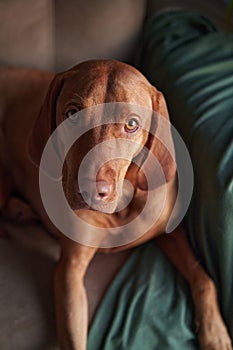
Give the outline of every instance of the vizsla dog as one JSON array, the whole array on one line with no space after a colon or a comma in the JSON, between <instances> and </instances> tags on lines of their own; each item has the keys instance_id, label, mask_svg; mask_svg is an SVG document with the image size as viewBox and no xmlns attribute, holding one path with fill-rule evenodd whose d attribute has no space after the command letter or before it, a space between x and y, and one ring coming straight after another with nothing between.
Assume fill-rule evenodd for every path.
<instances>
[{"instance_id":1,"label":"vizsla dog","mask_svg":"<svg viewBox=\"0 0 233 350\"><path fill-rule=\"evenodd\" d=\"M180 224L171 234L163 234L172 211L177 193L177 178L175 161L166 149L156 138L156 129L152 128L152 121L149 113L143 117L125 113L119 122L95 127L84 134L72 146L66 156L63 168L62 181L64 192L71 209L77 215L99 227L121 227L122 223L141 212L149 191L145 177L140 168L132 160L138 158L144 145L155 155L161 165L165 178L165 183L157 184L158 198L162 187L167 189L166 201L159 219L140 237L128 244L106 249L79 243L69 238L57 229L50 219L42 203L39 187L39 166L43 150L53 131L66 119L72 119L76 112L104 103L121 102L142 106L158 113L159 118L169 119L165 101L162 94L146 80L144 76L134 68L126 64L110 60L83 62L68 71L56 75L41 71L21 69L1 69L0 74L0 97L1 101L0 128L0 210L21 222L36 215L50 233L59 238L61 249L61 254L55 274L55 294L57 325L60 350L85 350L88 326L88 309L84 278L88 267L95 254L99 251L113 252L131 248L153 238L187 280L191 289L195 308L195 320L199 336L200 348L204 350L232 350L230 339L219 310L215 285L197 261L190 247L183 228ZM131 153L131 160L115 159L104 163L93 180L87 172L85 192L77 186L77 175L81 161L93 147L105 141L123 139L137 142L138 146ZM130 203L120 211L115 210L120 199L116 184L125 179L129 180L133 186L133 197ZM94 209L85 202L85 195L97 203ZM142 122L153 130L154 136L141 127ZM111 210L105 213L97 208L106 207L111 204ZM91 123L91 116L87 113L85 124ZM160 206L159 202L155 196L155 206ZM143 157L142 165L149 161ZM106 147L106 153L111 151Z\"/></svg>"}]
</instances>

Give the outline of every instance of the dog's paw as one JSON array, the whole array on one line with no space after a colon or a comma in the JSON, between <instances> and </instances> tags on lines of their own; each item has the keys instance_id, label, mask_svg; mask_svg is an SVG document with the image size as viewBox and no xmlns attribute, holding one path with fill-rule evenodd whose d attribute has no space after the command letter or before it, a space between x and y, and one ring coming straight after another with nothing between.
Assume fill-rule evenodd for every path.
<instances>
[{"instance_id":1,"label":"dog's paw","mask_svg":"<svg viewBox=\"0 0 233 350\"><path fill-rule=\"evenodd\" d=\"M205 291L200 295L199 299L196 297L196 315L195 319L196 329L198 335L200 350L232 350L232 345L231 340L226 327L222 318L219 308L217 300L217 294L214 286L209 289L211 290Z\"/></svg>"},{"instance_id":2,"label":"dog's paw","mask_svg":"<svg viewBox=\"0 0 233 350\"><path fill-rule=\"evenodd\" d=\"M200 350L232 350L232 346L230 337L227 330L221 317L216 317L216 315L207 315L202 318L202 320L196 320L197 328Z\"/></svg>"},{"instance_id":3,"label":"dog's paw","mask_svg":"<svg viewBox=\"0 0 233 350\"><path fill-rule=\"evenodd\" d=\"M15 197L11 197L7 202L7 203L4 209L6 218L18 223L23 224L31 223L32 222L38 220L37 216L36 215L33 211L28 204L19 199Z\"/></svg>"}]
</instances>

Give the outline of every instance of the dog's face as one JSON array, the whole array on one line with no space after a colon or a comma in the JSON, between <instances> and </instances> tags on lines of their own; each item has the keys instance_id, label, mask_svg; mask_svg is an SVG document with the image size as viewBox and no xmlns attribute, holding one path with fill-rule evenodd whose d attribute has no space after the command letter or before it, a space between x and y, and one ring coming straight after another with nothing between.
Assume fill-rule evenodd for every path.
<instances>
[{"instance_id":1,"label":"dog's face","mask_svg":"<svg viewBox=\"0 0 233 350\"><path fill-rule=\"evenodd\" d=\"M84 198L92 208L102 211L113 212L116 208L121 195L123 182L132 159L140 153L140 148L147 142L148 134L143 130L150 127L150 114L144 117L134 113L130 107L126 105L124 109L120 109L122 114L115 110L115 115L108 116L114 123L105 124L106 115L100 116L103 125L95 127L80 137L71 148L66 158L64 166L63 187L69 203L74 210L79 207ZM146 80L138 73L122 64L110 62L92 63L82 64L72 76L64 82L63 88L57 100L56 121L56 126L67 118L76 118L75 114L79 111L93 106L111 102L125 102L133 105L140 104L152 110L152 102L150 96L150 87ZM110 140L109 144L105 143L97 157L93 154L89 159L89 168L80 176L78 185L77 176L81 162L92 148ZM87 126L91 126L95 115L88 108L83 121ZM127 148L127 159L120 158L116 159L121 147ZM124 143L123 139L132 141L132 147L128 147L129 143ZM109 155L111 159L105 162L105 157Z\"/></svg>"},{"instance_id":2,"label":"dog's face","mask_svg":"<svg viewBox=\"0 0 233 350\"><path fill-rule=\"evenodd\" d=\"M144 145L153 150L154 154L161 164L165 174L166 181L170 180L175 174L175 166L171 156L163 147L163 145L145 130L150 130L154 134L157 126L152 123L152 111L155 110L168 118L165 102L161 94L153 87L149 83L143 75L131 66L115 61L87 61L64 73L57 75L51 84L47 97L35 127L36 132L41 129L42 135L32 137L32 147L31 151L32 157L38 161L46 141L54 129L67 119L71 121L78 117L78 111L85 111L85 118L81 120L90 130L84 133L73 145L66 156L63 168L63 186L66 197L72 209L76 210L84 208L88 205L96 210L112 213L116 210L122 193L122 187L123 181L132 165L132 160L139 156ZM113 115L109 116L111 123L106 124L106 115L101 126L91 127L95 116L91 111L90 107L113 102L126 102L125 107ZM82 171L78 181L78 175L81 163L85 157L98 144L105 144L98 153L91 157L86 171ZM143 172L134 166L136 175L132 180L135 186L146 189L147 183ZM135 113L135 109L129 107L134 105L144 106L150 113ZM127 157L117 158L117 152L119 150L127 152Z\"/></svg>"}]
</instances>

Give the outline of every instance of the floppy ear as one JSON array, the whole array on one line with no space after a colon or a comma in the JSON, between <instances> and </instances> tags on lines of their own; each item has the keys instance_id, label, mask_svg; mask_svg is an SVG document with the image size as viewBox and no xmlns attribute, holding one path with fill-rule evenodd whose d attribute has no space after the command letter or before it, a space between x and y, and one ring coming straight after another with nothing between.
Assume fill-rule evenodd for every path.
<instances>
[{"instance_id":1,"label":"floppy ear","mask_svg":"<svg viewBox=\"0 0 233 350\"><path fill-rule=\"evenodd\" d=\"M154 112L152 116L150 130L147 142L145 146L148 150L144 156L139 170L137 174L137 186L143 190L148 190L148 180L150 189L156 188L173 179L176 173L176 167L174 147L171 131L169 116L165 100L162 93L157 90L156 88L152 87L152 98L153 110ZM156 157L157 163L155 160Z\"/></svg>"},{"instance_id":2,"label":"floppy ear","mask_svg":"<svg viewBox=\"0 0 233 350\"><path fill-rule=\"evenodd\" d=\"M50 136L56 127L56 119L55 121L56 113L56 102L62 88L63 84L63 74L61 73L56 75L50 84L45 98L39 114L33 126L29 140L29 155L32 161L38 166L40 165L41 156L45 146Z\"/></svg>"}]
</instances>

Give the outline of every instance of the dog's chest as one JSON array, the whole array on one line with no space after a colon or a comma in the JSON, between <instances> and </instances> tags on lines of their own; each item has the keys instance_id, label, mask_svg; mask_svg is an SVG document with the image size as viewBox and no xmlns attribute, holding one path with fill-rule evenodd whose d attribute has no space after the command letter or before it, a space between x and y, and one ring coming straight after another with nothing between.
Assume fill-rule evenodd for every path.
<instances>
[{"instance_id":1,"label":"dog's chest","mask_svg":"<svg viewBox=\"0 0 233 350\"><path fill-rule=\"evenodd\" d=\"M165 185L160 188L150 192L142 191L138 190L135 194L128 206L123 210L113 215L112 226L118 228L120 234L122 234L125 230L130 231L136 232L141 231L141 235L147 233L153 226L153 230L156 230L156 225L161 226L161 222L164 218L164 214L167 208L167 195L165 189Z\"/></svg>"}]
</instances>

